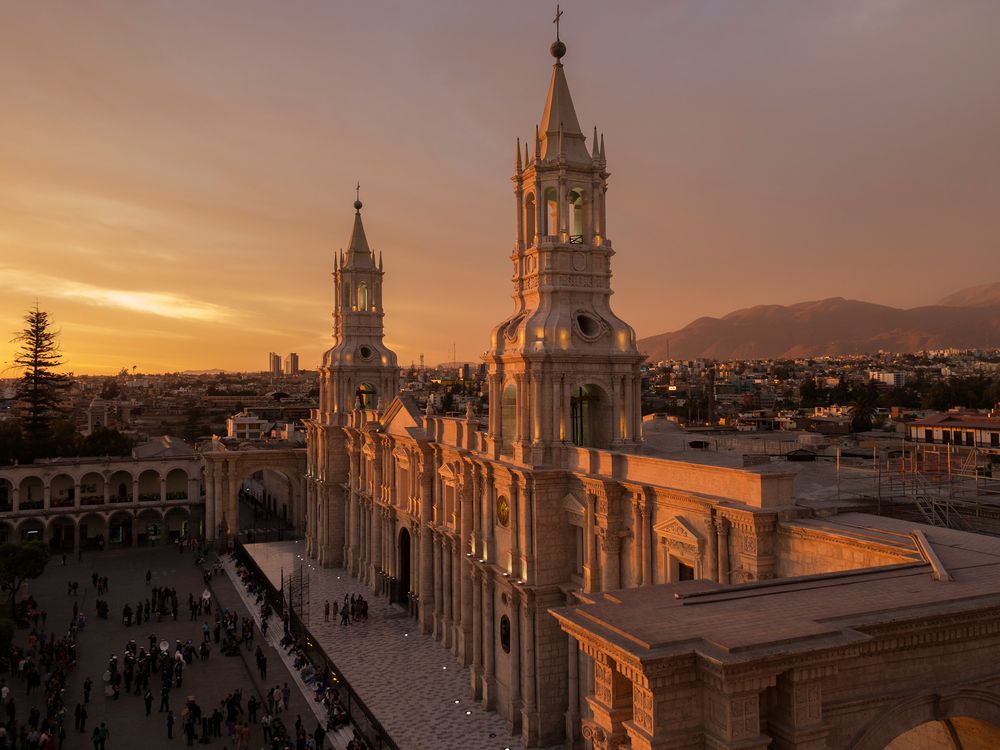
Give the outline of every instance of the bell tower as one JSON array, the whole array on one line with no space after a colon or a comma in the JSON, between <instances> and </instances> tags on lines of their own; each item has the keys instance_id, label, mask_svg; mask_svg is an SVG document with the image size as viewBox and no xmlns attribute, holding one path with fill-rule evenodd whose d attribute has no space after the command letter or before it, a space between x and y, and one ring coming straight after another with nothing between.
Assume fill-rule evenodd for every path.
<instances>
[{"instance_id":1,"label":"bell tower","mask_svg":"<svg viewBox=\"0 0 1000 750\"><path fill-rule=\"evenodd\" d=\"M614 253L608 234L605 199L609 177L603 137L595 129L590 151L577 119L562 62L567 47L558 37L550 49L555 61L540 124L536 128L532 152L517 143L513 178L516 212L516 236L512 254L514 313L493 329L487 359L489 375L490 419L488 434L492 455L532 465L559 465L571 445L633 452L641 442L640 365L644 358L636 348L634 330L611 311L611 259Z\"/></svg>"},{"instance_id":2,"label":"bell tower","mask_svg":"<svg viewBox=\"0 0 1000 750\"><path fill-rule=\"evenodd\" d=\"M398 393L398 369L396 354L384 345L382 292L383 272L381 253L377 259L367 242L361 214L362 203L359 197L354 204L355 212L353 228L346 253L342 249L335 260L334 281L334 346L324 354L320 375L320 413L331 424L344 424L345 416L356 409L375 409L381 404L387 405Z\"/></svg>"}]
</instances>

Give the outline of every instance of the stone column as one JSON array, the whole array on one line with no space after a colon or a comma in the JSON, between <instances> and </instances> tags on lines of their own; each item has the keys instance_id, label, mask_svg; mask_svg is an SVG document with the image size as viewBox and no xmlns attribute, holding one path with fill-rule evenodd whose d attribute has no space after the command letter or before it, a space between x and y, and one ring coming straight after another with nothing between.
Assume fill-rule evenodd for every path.
<instances>
[{"instance_id":1,"label":"stone column","mask_svg":"<svg viewBox=\"0 0 1000 750\"><path fill-rule=\"evenodd\" d=\"M620 575L620 554L621 540L613 529L604 530L601 540L602 555L601 564L601 581L602 591L611 591L621 588Z\"/></svg>"},{"instance_id":2,"label":"stone column","mask_svg":"<svg viewBox=\"0 0 1000 750\"><path fill-rule=\"evenodd\" d=\"M532 425L532 443L538 445L542 439L542 411L541 406L542 400L541 396L542 390L541 374L537 369L533 369L531 376L531 386L532 390L531 401Z\"/></svg>"},{"instance_id":3,"label":"stone column","mask_svg":"<svg viewBox=\"0 0 1000 750\"><path fill-rule=\"evenodd\" d=\"M726 692L712 691L705 695L706 704L705 709L707 715L713 716L715 721L705 723L707 744L714 748L741 750L766 750L771 746L772 738L760 733L759 688L740 689L737 685L725 685Z\"/></svg>"},{"instance_id":4,"label":"stone column","mask_svg":"<svg viewBox=\"0 0 1000 750\"><path fill-rule=\"evenodd\" d=\"M715 529L713 519L709 518L707 522L707 549L705 557L706 559L706 569L703 575L707 580L717 581L719 572L718 565L719 560L718 555L718 538Z\"/></svg>"},{"instance_id":5,"label":"stone column","mask_svg":"<svg viewBox=\"0 0 1000 750\"><path fill-rule=\"evenodd\" d=\"M534 598L526 591L523 595L520 617L522 621L520 630L522 634L520 651L523 657L521 692L523 700L522 719L522 737L527 748L537 744L539 727L536 693L536 654Z\"/></svg>"},{"instance_id":6,"label":"stone column","mask_svg":"<svg viewBox=\"0 0 1000 750\"><path fill-rule=\"evenodd\" d=\"M596 532L594 523L593 498L587 493L586 498L584 541L584 586L586 591L591 592L595 591L597 584L595 572L595 540Z\"/></svg>"},{"instance_id":7,"label":"stone column","mask_svg":"<svg viewBox=\"0 0 1000 750\"><path fill-rule=\"evenodd\" d=\"M77 480L74 484L74 502L73 506L75 510L79 510L80 506L80 495L81 491L80 482Z\"/></svg>"},{"instance_id":8,"label":"stone column","mask_svg":"<svg viewBox=\"0 0 1000 750\"><path fill-rule=\"evenodd\" d=\"M579 723L580 719L579 708L579 647L575 639L567 634L568 693L567 708L565 716L565 733L568 747L573 747L579 734ZM567 601L570 606L573 601Z\"/></svg>"},{"instance_id":9,"label":"stone column","mask_svg":"<svg viewBox=\"0 0 1000 750\"><path fill-rule=\"evenodd\" d=\"M520 611L522 598L520 593L516 588L511 590L510 613L510 651L509 655L510 665L510 688L507 713L509 731L513 734L520 730L522 701L521 684L521 620Z\"/></svg>"},{"instance_id":10,"label":"stone column","mask_svg":"<svg viewBox=\"0 0 1000 750\"><path fill-rule=\"evenodd\" d=\"M167 482L165 476L161 476L160 481L160 502L165 503L167 499Z\"/></svg>"},{"instance_id":11,"label":"stone column","mask_svg":"<svg viewBox=\"0 0 1000 750\"><path fill-rule=\"evenodd\" d=\"M715 526L717 533L718 563L718 582L725 584L730 583L730 574L731 570L730 566L729 545L729 521L723 517L719 517L715 519Z\"/></svg>"},{"instance_id":12,"label":"stone column","mask_svg":"<svg viewBox=\"0 0 1000 750\"><path fill-rule=\"evenodd\" d=\"M483 643L484 660L481 698L483 707L488 710L494 710L496 703L495 670L495 612L494 608L495 594L495 583L492 570L488 569L484 574L482 595L484 612L483 621L484 630Z\"/></svg>"},{"instance_id":13,"label":"stone column","mask_svg":"<svg viewBox=\"0 0 1000 750\"><path fill-rule=\"evenodd\" d=\"M483 669L482 628L483 611L482 602L482 575L477 565L469 560L469 577L471 581L472 593L472 609L471 613L472 627L472 655L470 667L471 679L471 686L475 700L480 700L482 696L482 690L481 681Z\"/></svg>"},{"instance_id":14,"label":"stone column","mask_svg":"<svg viewBox=\"0 0 1000 750\"><path fill-rule=\"evenodd\" d=\"M450 537L442 534L441 543L441 553L443 560L443 568L442 572L444 601L443 608L443 642L446 648L451 648L453 641L452 625L453 621L453 587L452 564L452 546Z\"/></svg>"},{"instance_id":15,"label":"stone column","mask_svg":"<svg viewBox=\"0 0 1000 750\"><path fill-rule=\"evenodd\" d=\"M476 471L474 466L466 474L466 478L461 491L461 516L460 520L461 534L456 553L456 574L460 596L460 604L458 616L460 626L456 629L457 655L464 666L471 663L472 617L472 559L468 553L473 547L473 518L475 505L474 498L474 478Z\"/></svg>"},{"instance_id":16,"label":"stone column","mask_svg":"<svg viewBox=\"0 0 1000 750\"><path fill-rule=\"evenodd\" d=\"M617 749L627 738L623 723L632 719L632 683L617 671L614 661L605 654L597 654L593 660L594 674L594 694L586 698L593 717L583 723L583 737L593 742L593 748Z\"/></svg>"},{"instance_id":17,"label":"stone column","mask_svg":"<svg viewBox=\"0 0 1000 750\"><path fill-rule=\"evenodd\" d=\"M643 551L644 585L652 585L654 582L654 574L652 550L653 543L651 518L653 509L647 497L643 502L642 511L643 545Z\"/></svg>"},{"instance_id":18,"label":"stone column","mask_svg":"<svg viewBox=\"0 0 1000 750\"><path fill-rule=\"evenodd\" d=\"M433 542L433 603L434 607L433 626L434 639L443 640L444 603L443 580L443 566L440 534L434 531Z\"/></svg>"},{"instance_id":19,"label":"stone column","mask_svg":"<svg viewBox=\"0 0 1000 750\"><path fill-rule=\"evenodd\" d=\"M43 487L43 507L46 511L51 508L51 489L50 480L44 482ZM133 483L138 486L137 480ZM138 495L133 495L134 500Z\"/></svg>"}]
</instances>

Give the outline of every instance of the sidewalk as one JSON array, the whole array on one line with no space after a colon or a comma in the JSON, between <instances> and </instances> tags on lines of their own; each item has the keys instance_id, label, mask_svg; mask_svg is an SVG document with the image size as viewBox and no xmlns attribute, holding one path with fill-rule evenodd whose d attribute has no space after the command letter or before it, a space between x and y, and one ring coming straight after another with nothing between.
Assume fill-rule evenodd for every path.
<instances>
[{"instance_id":1,"label":"sidewalk","mask_svg":"<svg viewBox=\"0 0 1000 750\"><path fill-rule=\"evenodd\" d=\"M400 748L447 750L522 750L521 738L509 735L505 721L496 713L485 710L471 698L469 671L454 659L450 652L431 638L420 634L417 624L400 609L372 592L342 569L322 568L305 558L303 541L250 544L245 547L275 586L279 586L282 573L288 574L305 564L309 579L309 619L305 625ZM345 594L362 594L369 602L369 619L346 626L322 621L325 601L342 603Z\"/></svg>"}]
</instances>

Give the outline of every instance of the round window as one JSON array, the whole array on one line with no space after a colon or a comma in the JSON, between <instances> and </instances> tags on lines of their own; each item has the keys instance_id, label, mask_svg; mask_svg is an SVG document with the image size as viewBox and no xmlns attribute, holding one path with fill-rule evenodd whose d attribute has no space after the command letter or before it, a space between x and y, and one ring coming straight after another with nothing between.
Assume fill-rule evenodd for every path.
<instances>
[{"instance_id":1,"label":"round window","mask_svg":"<svg viewBox=\"0 0 1000 750\"><path fill-rule=\"evenodd\" d=\"M501 496L497 501L496 512L497 523L503 527L507 527L510 519L510 509L509 502L506 497Z\"/></svg>"},{"instance_id":2,"label":"round window","mask_svg":"<svg viewBox=\"0 0 1000 750\"><path fill-rule=\"evenodd\" d=\"M369 359L373 356L373 351L370 347L366 346L361 346L359 349L359 356L363 359Z\"/></svg>"}]
</instances>

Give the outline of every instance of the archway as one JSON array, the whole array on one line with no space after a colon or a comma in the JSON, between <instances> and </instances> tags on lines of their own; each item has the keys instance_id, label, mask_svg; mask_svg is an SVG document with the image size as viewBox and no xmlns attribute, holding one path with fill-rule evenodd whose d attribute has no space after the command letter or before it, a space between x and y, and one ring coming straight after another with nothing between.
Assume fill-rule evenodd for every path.
<instances>
[{"instance_id":1,"label":"archway","mask_svg":"<svg viewBox=\"0 0 1000 750\"><path fill-rule=\"evenodd\" d=\"M107 531L105 518L97 513L89 513L80 518L78 525L79 549L83 550L94 549L103 549L106 545Z\"/></svg>"},{"instance_id":2,"label":"archway","mask_svg":"<svg viewBox=\"0 0 1000 750\"><path fill-rule=\"evenodd\" d=\"M13 510L13 485L7 478L0 478L0 512L9 512Z\"/></svg>"},{"instance_id":3,"label":"archway","mask_svg":"<svg viewBox=\"0 0 1000 750\"><path fill-rule=\"evenodd\" d=\"M50 508L73 508L75 501L75 482L73 478L66 474L58 474L50 480Z\"/></svg>"},{"instance_id":4,"label":"archway","mask_svg":"<svg viewBox=\"0 0 1000 750\"><path fill-rule=\"evenodd\" d=\"M138 489L139 495L139 501L151 502L161 500L161 485L159 472L150 468L141 472L139 476L139 485Z\"/></svg>"},{"instance_id":5,"label":"archway","mask_svg":"<svg viewBox=\"0 0 1000 750\"><path fill-rule=\"evenodd\" d=\"M397 600L406 605L409 601L409 596L411 588L410 562L411 556L411 539L409 529L403 528L399 534L398 555L399 553L397 584Z\"/></svg>"},{"instance_id":6,"label":"archway","mask_svg":"<svg viewBox=\"0 0 1000 750\"><path fill-rule=\"evenodd\" d=\"M184 469L178 468L174 468L167 473L166 480L166 500L189 500L188 495L188 474Z\"/></svg>"},{"instance_id":7,"label":"archway","mask_svg":"<svg viewBox=\"0 0 1000 750\"><path fill-rule=\"evenodd\" d=\"M358 386L356 393L356 397L361 409L374 409L376 406L376 388L371 384L367 383L363 383Z\"/></svg>"},{"instance_id":8,"label":"archway","mask_svg":"<svg viewBox=\"0 0 1000 750\"><path fill-rule=\"evenodd\" d=\"M180 507L173 507L166 514L163 521L164 535L173 543L192 535L191 522L191 514L186 508Z\"/></svg>"},{"instance_id":9,"label":"archway","mask_svg":"<svg viewBox=\"0 0 1000 750\"><path fill-rule=\"evenodd\" d=\"M108 523L108 547L132 547L133 518L130 514L124 511L117 511L111 514Z\"/></svg>"},{"instance_id":10,"label":"archway","mask_svg":"<svg viewBox=\"0 0 1000 750\"><path fill-rule=\"evenodd\" d=\"M0 544L12 543L16 538L14 524L10 522L0 522Z\"/></svg>"},{"instance_id":11,"label":"archway","mask_svg":"<svg viewBox=\"0 0 1000 750\"><path fill-rule=\"evenodd\" d=\"M103 505L104 501L104 490L105 480L103 476L96 472L89 472L84 474L80 481L80 505Z\"/></svg>"},{"instance_id":12,"label":"archway","mask_svg":"<svg viewBox=\"0 0 1000 750\"><path fill-rule=\"evenodd\" d=\"M113 473L109 479L109 492L111 503L128 503L132 502L133 486L133 480L131 474L122 470Z\"/></svg>"},{"instance_id":13,"label":"archway","mask_svg":"<svg viewBox=\"0 0 1000 750\"><path fill-rule=\"evenodd\" d=\"M44 504L44 485L42 479L37 476L27 476L22 479L19 489L19 510L39 510L43 508Z\"/></svg>"},{"instance_id":14,"label":"archway","mask_svg":"<svg viewBox=\"0 0 1000 750\"><path fill-rule=\"evenodd\" d=\"M73 518L68 516L59 516L50 520L48 526L48 533L50 549L54 552L70 552L74 551L74 545L76 534L76 524Z\"/></svg>"},{"instance_id":15,"label":"archway","mask_svg":"<svg viewBox=\"0 0 1000 750\"><path fill-rule=\"evenodd\" d=\"M44 541L44 535L45 527L42 520L35 518L30 518L22 521L18 528L18 535L21 542L34 541Z\"/></svg>"},{"instance_id":16,"label":"archway","mask_svg":"<svg viewBox=\"0 0 1000 750\"><path fill-rule=\"evenodd\" d=\"M920 695L893 705L870 721L849 746L853 750L903 750L931 748L978 750L1000 747L1000 698L991 692L974 688L968 688L949 695L929 694Z\"/></svg>"},{"instance_id":17,"label":"archway","mask_svg":"<svg viewBox=\"0 0 1000 750\"><path fill-rule=\"evenodd\" d=\"M594 384L586 384L574 389L571 394L571 440L575 446L606 449L610 446L611 434L610 404L605 391L601 386Z\"/></svg>"},{"instance_id":18,"label":"archway","mask_svg":"<svg viewBox=\"0 0 1000 750\"><path fill-rule=\"evenodd\" d=\"M137 513L135 521L135 542L137 546L154 546L161 542L163 537L163 519L158 510L146 508Z\"/></svg>"}]
</instances>

